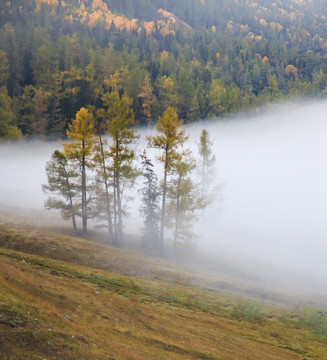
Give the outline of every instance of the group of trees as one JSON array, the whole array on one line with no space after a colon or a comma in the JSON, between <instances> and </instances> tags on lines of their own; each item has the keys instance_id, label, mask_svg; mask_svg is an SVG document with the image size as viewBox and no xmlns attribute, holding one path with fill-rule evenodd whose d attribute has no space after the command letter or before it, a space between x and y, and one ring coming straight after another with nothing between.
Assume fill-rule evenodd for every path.
<instances>
[{"instance_id":1,"label":"group of trees","mask_svg":"<svg viewBox=\"0 0 327 360\"><path fill-rule=\"evenodd\" d=\"M325 29L327 13L323 2L316 0L307 4L303 2L258 0L232 2L225 0L188 1L187 6L184 1L169 0L73 0L68 3L60 0L19 0L0 3L0 137L26 136L65 137L70 121L80 108L93 106L98 109L106 105L104 94L114 92L128 95L132 100L132 108L137 122L146 124L158 119L170 105L184 122L216 116L235 111L245 110L292 95L326 94L327 74L327 43Z\"/></svg>"},{"instance_id":2,"label":"group of trees","mask_svg":"<svg viewBox=\"0 0 327 360\"><path fill-rule=\"evenodd\" d=\"M170 106L158 120L155 134L147 137L147 148L153 148L157 159L163 170L161 183L154 169L153 160L149 157L146 150L140 155L142 168L138 168L133 144L137 139L133 128L134 116L131 105L131 99L126 96L113 93L107 95L108 107L92 114L92 109L81 108L69 125L67 132L68 141L64 143L62 151L56 150L46 165L48 183L43 185L43 190L47 195L46 208L60 210L64 219L71 219L75 232L78 232L76 217L82 218L82 235L87 233L89 219L101 222L108 230L109 242L116 246L124 246L123 225L127 214L126 202L131 201L128 189L134 186L137 177L142 177L142 186L138 192L141 196L140 203L140 212L144 219L144 224L142 232L143 244L149 252L162 255L164 251L165 228L170 229L175 249L178 242L190 242L193 237L192 226L196 218L196 211L208 205L210 182L215 159L211 152L211 143L207 131L203 129L199 144L199 160L201 176L196 181L192 175L192 171L195 167L195 161L190 151L186 146L187 137L175 110ZM96 127L95 119L101 117L101 127Z\"/></svg>"}]
</instances>

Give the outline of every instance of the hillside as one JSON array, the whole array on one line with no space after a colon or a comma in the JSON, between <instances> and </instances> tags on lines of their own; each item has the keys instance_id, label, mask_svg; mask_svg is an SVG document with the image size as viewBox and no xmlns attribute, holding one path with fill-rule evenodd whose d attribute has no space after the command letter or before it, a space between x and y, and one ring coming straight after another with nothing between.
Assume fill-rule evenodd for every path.
<instances>
[{"instance_id":1,"label":"hillside","mask_svg":"<svg viewBox=\"0 0 327 360\"><path fill-rule=\"evenodd\" d=\"M0 341L2 359L175 359L301 359L305 358L326 359L327 347L327 335L326 306L298 298L295 306L291 296L283 295L284 306L269 305L269 299L276 303L276 294L268 293L265 304L258 300L201 289L207 285L204 276L194 271L191 277L187 269L167 261L149 257L136 251L116 249L98 242L80 239L36 228L18 226L10 227L2 225L0 231ZM237 281L229 285L237 289Z\"/></svg>"},{"instance_id":2,"label":"hillside","mask_svg":"<svg viewBox=\"0 0 327 360\"><path fill-rule=\"evenodd\" d=\"M81 107L88 107L95 112L104 107L104 94L117 91L120 95L126 93L132 100L135 117L139 123L155 122L168 106L176 107L180 118L187 122L218 116L237 111L248 111L264 104L296 96L326 96L327 68L326 53L327 49L326 26L327 12L323 1L315 0L309 1L199 0L185 1L141 0L128 1L104 0L67 1L55 0L6 1L0 4L0 85L1 137L17 136L19 132L28 137L64 136L68 123Z\"/></svg>"}]
</instances>

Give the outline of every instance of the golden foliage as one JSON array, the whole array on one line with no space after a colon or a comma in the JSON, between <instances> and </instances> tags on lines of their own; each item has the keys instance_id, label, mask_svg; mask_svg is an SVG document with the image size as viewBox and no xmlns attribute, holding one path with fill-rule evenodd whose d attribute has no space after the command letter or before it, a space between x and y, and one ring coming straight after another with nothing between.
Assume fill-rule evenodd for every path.
<instances>
[{"instance_id":1,"label":"golden foliage","mask_svg":"<svg viewBox=\"0 0 327 360\"><path fill-rule=\"evenodd\" d=\"M83 23L87 22L89 18L88 17L89 13L88 15L88 12L85 11L82 15L82 17L80 21Z\"/></svg>"},{"instance_id":2,"label":"golden foliage","mask_svg":"<svg viewBox=\"0 0 327 360\"><path fill-rule=\"evenodd\" d=\"M138 19L134 19L128 20L126 17L125 19L125 23L124 21L126 31L129 32L131 32L137 29L137 25Z\"/></svg>"},{"instance_id":3,"label":"golden foliage","mask_svg":"<svg viewBox=\"0 0 327 360\"><path fill-rule=\"evenodd\" d=\"M240 28L240 30L244 32L247 32L249 28L250 27L246 24L247 25L242 25L241 23Z\"/></svg>"},{"instance_id":4,"label":"golden foliage","mask_svg":"<svg viewBox=\"0 0 327 360\"><path fill-rule=\"evenodd\" d=\"M167 22L168 26L170 24L175 24L176 22L175 18L173 17L169 17Z\"/></svg>"},{"instance_id":5,"label":"golden foliage","mask_svg":"<svg viewBox=\"0 0 327 360\"><path fill-rule=\"evenodd\" d=\"M65 19L71 22L71 24L74 20L73 16L71 13L70 15L65 17Z\"/></svg>"},{"instance_id":6,"label":"golden foliage","mask_svg":"<svg viewBox=\"0 0 327 360\"><path fill-rule=\"evenodd\" d=\"M160 34L164 37L165 37L169 35L169 31L168 27L163 27L165 28L160 29Z\"/></svg>"},{"instance_id":7,"label":"golden foliage","mask_svg":"<svg viewBox=\"0 0 327 360\"><path fill-rule=\"evenodd\" d=\"M110 14L106 14L105 17L105 25L106 23L105 27L107 31L109 31L111 27L113 20L113 16Z\"/></svg>"},{"instance_id":8,"label":"golden foliage","mask_svg":"<svg viewBox=\"0 0 327 360\"><path fill-rule=\"evenodd\" d=\"M115 17L114 17L113 21L115 26L117 30L123 30L124 28L124 18L121 16L117 16Z\"/></svg>"},{"instance_id":9,"label":"golden foliage","mask_svg":"<svg viewBox=\"0 0 327 360\"><path fill-rule=\"evenodd\" d=\"M103 11L104 12L108 12L108 8L106 3L105 3L101 0L93 0L92 4L92 8L95 9L99 9Z\"/></svg>"},{"instance_id":10,"label":"golden foliage","mask_svg":"<svg viewBox=\"0 0 327 360\"><path fill-rule=\"evenodd\" d=\"M149 21L151 22L145 22L144 21L143 26L146 32L146 35L149 36L155 31L155 25L154 21Z\"/></svg>"},{"instance_id":11,"label":"golden foliage","mask_svg":"<svg viewBox=\"0 0 327 360\"><path fill-rule=\"evenodd\" d=\"M293 76L297 76L297 68L295 66L291 65L287 65L286 69L285 67L285 72L288 76L293 75Z\"/></svg>"},{"instance_id":12,"label":"golden foliage","mask_svg":"<svg viewBox=\"0 0 327 360\"><path fill-rule=\"evenodd\" d=\"M268 24L265 19L262 19L262 17L259 21L260 24L264 26L267 26Z\"/></svg>"},{"instance_id":13,"label":"golden foliage","mask_svg":"<svg viewBox=\"0 0 327 360\"><path fill-rule=\"evenodd\" d=\"M89 19L88 24L92 29L96 24L96 23L103 19L103 14L101 10L97 10L90 14L89 15Z\"/></svg>"},{"instance_id":14,"label":"golden foliage","mask_svg":"<svg viewBox=\"0 0 327 360\"><path fill-rule=\"evenodd\" d=\"M259 62L263 61L262 60L262 58L260 54L258 53L255 54L255 59Z\"/></svg>"},{"instance_id":15,"label":"golden foliage","mask_svg":"<svg viewBox=\"0 0 327 360\"><path fill-rule=\"evenodd\" d=\"M174 17L174 14L170 12L164 10L160 8L158 11L158 13L165 17L170 18L170 17Z\"/></svg>"},{"instance_id":16,"label":"golden foliage","mask_svg":"<svg viewBox=\"0 0 327 360\"><path fill-rule=\"evenodd\" d=\"M283 28L283 26L282 25L278 23L272 22L271 24L270 22L270 26L274 32L275 31L281 32Z\"/></svg>"},{"instance_id":17,"label":"golden foliage","mask_svg":"<svg viewBox=\"0 0 327 360\"><path fill-rule=\"evenodd\" d=\"M163 60L167 58L168 58L169 54L165 49L161 54L161 60Z\"/></svg>"},{"instance_id":18,"label":"golden foliage","mask_svg":"<svg viewBox=\"0 0 327 360\"><path fill-rule=\"evenodd\" d=\"M262 60L262 64L265 64L269 62L268 58L269 57L265 56L264 57Z\"/></svg>"}]
</instances>

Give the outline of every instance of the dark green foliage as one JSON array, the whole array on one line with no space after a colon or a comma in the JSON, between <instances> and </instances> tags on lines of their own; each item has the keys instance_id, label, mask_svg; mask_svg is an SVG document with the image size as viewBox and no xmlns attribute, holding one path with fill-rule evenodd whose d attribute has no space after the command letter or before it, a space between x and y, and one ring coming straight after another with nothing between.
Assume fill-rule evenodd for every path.
<instances>
[{"instance_id":1,"label":"dark green foliage","mask_svg":"<svg viewBox=\"0 0 327 360\"><path fill-rule=\"evenodd\" d=\"M19 129L15 126L13 124L14 115L11 109L11 100L7 93L7 90L5 86L1 86L0 89L0 139L11 139L20 137L21 133Z\"/></svg>"},{"instance_id":2,"label":"dark green foliage","mask_svg":"<svg viewBox=\"0 0 327 360\"><path fill-rule=\"evenodd\" d=\"M44 204L47 209L59 209L63 218L66 219L72 219L73 226L75 231L77 230L75 217L79 214L79 207L76 198L79 192L78 177L78 173L64 153L57 150L53 153L50 161L46 165L46 171L48 182L48 184L43 185L43 191L49 196Z\"/></svg>"}]
</instances>

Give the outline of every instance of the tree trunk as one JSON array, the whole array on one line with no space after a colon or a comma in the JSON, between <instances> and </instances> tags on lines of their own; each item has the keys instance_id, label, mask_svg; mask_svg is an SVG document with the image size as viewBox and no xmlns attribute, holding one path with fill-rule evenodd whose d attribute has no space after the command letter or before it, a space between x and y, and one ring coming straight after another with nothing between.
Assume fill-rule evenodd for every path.
<instances>
[{"instance_id":1,"label":"tree trunk","mask_svg":"<svg viewBox=\"0 0 327 360\"><path fill-rule=\"evenodd\" d=\"M166 152L165 163L164 174L163 193L162 203L161 220L160 230L159 247L159 251L161 256L163 256L164 252L164 236L165 216L166 197L167 187L167 182L168 162L168 148L166 145Z\"/></svg>"},{"instance_id":2,"label":"tree trunk","mask_svg":"<svg viewBox=\"0 0 327 360\"><path fill-rule=\"evenodd\" d=\"M113 245L118 246L119 246L117 234L117 190L116 192L117 188L116 182L117 184L116 175L116 169L114 169L114 234Z\"/></svg>"},{"instance_id":3,"label":"tree trunk","mask_svg":"<svg viewBox=\"0 0 327 360\"><path fill-rule=\"evenodd\" d=\"M117 206L118 224L117 235L116 233L117 239L117 244L119 247L123 247L123 232L122 211L121 200L120 181L120 177L119 164L118 166L119 160L119 143L120 142L116 141L116 162L115 166L116 174L116 193L117 199L116 197L117 202Z\"/></svg>"},{"instance_id":4,"label":"tree trunk","mask_svg":"<svg viewBox=\"0 0 327 360\"><path fill-rule=\"evenodd\" d=\"M82 230L83 228L82 232L85 236L87 233L87 210L86 191L86 173L85 154L85 144L83 140L82 145L83 154L82 159Z\"/></svg>"},{"instance_id":5,"label":"tree trunk","mask_svg":"<svg viewBox=\"0 0 327 360\"><path fill-rule=\"evenodd\" d=\"M69 198L71 210L72 219L73 227L76 234L77 231L76 220L75 215L73 211L73 201L72 196L69 195ZM67 172L65 167L64 169L65 175L67 188L70 193L71 187L71 185L70 185L68 173Z\"/></svg>"},{"instance_id":6,"label":"tree trunk","mask_svg":"<svg viewBox=\"0 0 327 360\"><path fill-rule=\"evenodd\" d=\"M109 191L108 186L108 180L106 168L105 159L101 134L99 134L100 147L101 151L102 161L103 170L105 183L106 201L107 215L108 227L109 237L109 241L113 243L114 241L113 227L112 220L110 205Z\"/></svg>"},{"instance_id":7,"label":"tree trunk","mask_svg":"<svg viewBox=\"0 0 327 360\"><path fill-rule=\"evenodd\" d=\"M180 179L178 182L177 194L176 205L176 213L175 224L174 241L174 251L176 251L177 245L178 230L179 224L179 212L180 194Z\"/></svg>"},{"instance_id":8,"label":"tree trunk","mask_svg":"<svg viewBox=\"0 0 327 360\"><path fill-rule=\"evenodd\" d=\"M117 232L118 242L119 246L122 247L124 246L123 235L123 231L122 212L121 200L120 183L119 175L117 172L117 185L116 183L117 189L117 197L118 215L118 234Z\"/></svg>"}]
</instances>

